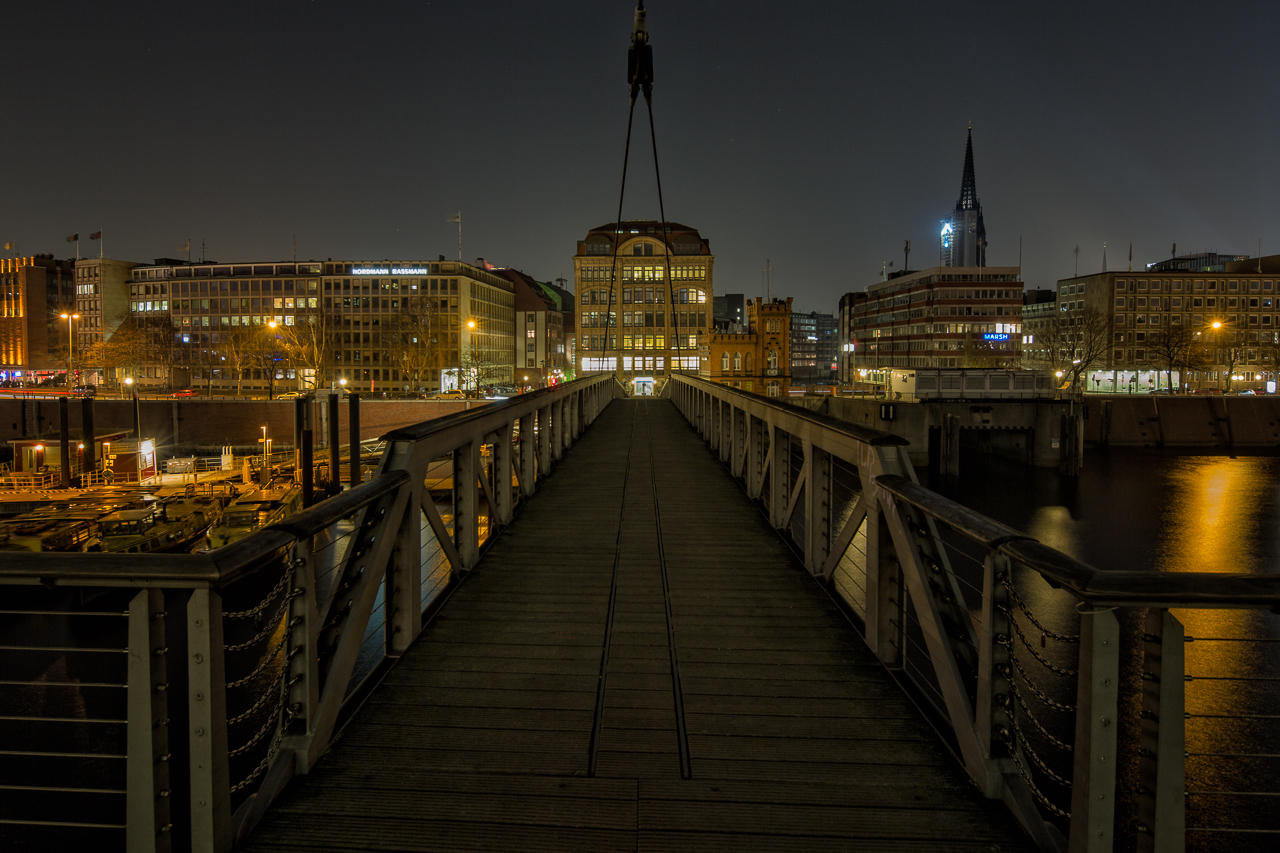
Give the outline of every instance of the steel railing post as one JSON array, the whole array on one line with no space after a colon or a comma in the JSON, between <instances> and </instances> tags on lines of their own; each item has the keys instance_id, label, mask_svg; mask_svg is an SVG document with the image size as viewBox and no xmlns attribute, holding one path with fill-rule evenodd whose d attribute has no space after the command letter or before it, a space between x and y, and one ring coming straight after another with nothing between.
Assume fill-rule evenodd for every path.
<instances>
[{"instance_id":1,"label":"steel railing post","mask_svg":"<svg viewBox=\"0 0 1280 853\"><path fill-rule=\"evenodd\" d=\"M506 526L512 521L512 457L513 425L509 420L498 431L498 437L494 444L494 470L492 484L497 505L494 509L499 523Z\"/></svg>"},{"instance_id":2,"label":"steel railing post","mask_svg":"<svg viewBox=\"0 0 1280 853\"><path fill-rule=\"evenodd\" d=\"M1008 646L996 638L1008 639L1010 635L1007 611L1008 592L1001 581L1009 571L1008 557L989 552L984 561L983 590L979 639L978 672L975 711L975 728L987 769L987 782L985 794L989 799L1002 797L1004 769L999 759L1007 757L1007 744L1012 731L1006 707L1012 697L1007 675L1010 663Z\"/></svg>"},{"instance_id":3,"label":"steel railing post","mask_svg":"<svg viewBox=\"0 0 1280 853\"><path fill-rule=\"evenodd\" d=\"M188 661L188 733L190 758L191 824L191 850L195 853L225 853L232 845L226 705L226 690L221 597L217 591L207 588L196 588L191 594L187 607Z\"/></svg>"},{"instance_id":4,"label":"steel railing post","mask_svg":"<svg viewBox=\"0 0 1280 853\"><path fill-rule=\"evenodd\" d=\"M162 591L156 588L140 590L131 600L128 618L126 808L126 848L130 851L168 851L171 846L170 819L168 725L164 604Z\"/></svg>"},{"instance_id":5,"label":"steel railing post","mask_svg":"<svg viewBox=\"0 0 1280 853\"><path fill-rule=\"evenodd\" d=\"M313 739L320 700L319 650L320 622L315 584L317 575L314 556L313 538L305 537L296 541L292 550L294 565L293 589L298 593L289 606L289 623L291 627L290 650L301 649L290 661L290 681L300 678L290 688L289 707L295 708L295 725L301 730L301 734L287 735L282 739L281 749L294 752L296 773L309 773L314 759L319 755L312 755Z\"/></svg>"},{"instance_id":6,"label":"steel railing post","mask_svg":"<svg viewBox=\"0 0 1280 853\"><path fill-rule=\"evenodd\" d=\"M891 667L901 666L903 598L900 573L892 538L878 501L873 498L868 503L866 526L866 642L882 663Z\"/></svg>"},{"instance_id":7,"label":"steel railing post","mask_svg":"<svg viewBox=\"0 0 1280 853\"><path fill-rule=\"evenodd\" d=\"M537 410L538 432L537 439L538 455L538 464L540 475L544 477L549 474L551 469L552 405L548 405Z\"/></svg>"},{"instance_id":8,"label":"steel railing post","mask_svg":"<svg viewBox=\"0 0 1280 853\"><path fill-rule=\"evenodd\" d=\"M421 632L422 614L420 603L422 566L421 541L421 506L424 496L423 476L414 471L415 476L401 487L410 493L399 523L394 532L396 543L387 569L385 597L386 618L385 631L386 648L388 656L397 656L403 653Z\"/></svg>"},{"instance_id":9,"label":"steel railing post","mask_svg":"<svg viewBox=\"0 0 1280 853\"><path fill-rule=\"evenodd\" d=\"M454 453L455 539L464 572L474 568L478 558L479 446L473 441L459 446Z\"/></svg>"},{"instance_id":10,"label":"steel railing post","mask_svg":"<svg viewBox=\"0 0 1280 853\"><path fill-rule=\"evenodd\" d=\"M520 443L519 458L520 470L519 477L521 494L527 497L532 495L535 490L536 466L537 456L536 451L535 428L536 412L531 412L522 416L519 421L519 437Z\"/></svg>"},{"instance_id":11,"label":"steel railing post","mask_svg":"<svg viewBox=\"0 0 1280 853\"><path fill-rule=\"evenodd\" d=\"M788 435L777 426L771 426L771 465L769 473L769 512L771 525L779 530L785 524L786 512L790 489Z\"/></svg>"},{"instance_id":12,"label":"steel railing post","mask_svg":"<svg viewBox=\"0 0 1280 853\"><path fill-rule=\"evenodd\" d=\"M1183 853L1185 844L1185 628L1167 609L1152 608L1148 611L1144 636L1145 645L1140 732L1139 803L1137 847L1139 853Z\"/></svg>"},{"instance_id":13,"label":"steel railing post","mask_svg":"<svg viewBox=\"0 0 1280 853\"><path fill-rule=\"evenodd\" d=\"M821 576L830 552L831 540L830 504L831 498L831 455L806 440L803 445L808 473L805 485L805 564L812 574Z\"/></svg>"},{"instance_id":14,"label":"steel railing post","mask_svg":"<svg viewBox=\"0 0 1280 853\"><path fill-rule=\"evenodd\" d=\"M1110 853L1113 848L1117 746L1117 719L1119 676L1119 624L1113 608L1082 610L1076 710L1076 720L1069 853Z\"/></svg>"}]
</instances>

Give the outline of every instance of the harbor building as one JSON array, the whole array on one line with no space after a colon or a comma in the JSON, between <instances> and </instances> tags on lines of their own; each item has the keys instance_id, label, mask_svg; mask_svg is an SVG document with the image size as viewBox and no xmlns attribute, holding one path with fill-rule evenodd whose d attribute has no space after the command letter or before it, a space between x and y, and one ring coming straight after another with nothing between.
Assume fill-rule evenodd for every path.
<instances>
[{"instance_id":1,"label":"harbor building","mask_svg":"<svg viewBox=\"0 0 1280 853\"><path fill-rule=\"evenodd\" d=\"M643 386L673 370L699 372L705 353L699 352L698 339L710 333L714 318L714 258L707 240L694 228L669 222L664 236L661 221L633 220L607 224L591 229L579 243L573 260L578 309L575 320L577 340L577 375L620 370L624 377ZM615 238L617 242L616 265L611 274ZM671 271L671 281L666 280L668 263Z\"/></svg>"}]
</instances>

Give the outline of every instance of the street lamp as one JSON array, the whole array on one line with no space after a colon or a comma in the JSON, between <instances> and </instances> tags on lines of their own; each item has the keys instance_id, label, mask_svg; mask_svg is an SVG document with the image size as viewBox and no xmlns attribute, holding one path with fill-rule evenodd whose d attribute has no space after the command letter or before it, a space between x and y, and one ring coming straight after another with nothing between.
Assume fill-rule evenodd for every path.
<instances>
[{"instance_id":1,"label":"street lamp","mask_svg":"<svg viewBox=\"0 0 1280 853\"><path fill-rule=\"evenodd\" d=\"M274 364L275 360L274 343L269 354L271 359L268 371L269 388L268 399L270 400L274 399L274 379L275 369ZM273 331L276 329L278 324L274 321L268 321L267 326Z\"/></svg>"},{"instance_id":2,"label":"street lamp","mask_svg":"<svg viewBox=\"0 0 1280 853\"><path fill-rule=\"evenodd\" d=\"M72 314L64 313L59 316L68 322L68 363L67 384L68 388L72 388L73 362L73 333L72 335L73 324L72 320L79 319L79 314Z\"/></svg>"},{"instance_id":3,"label":"street lamp","mask_svg":"<svg viewBox=\"0 0 1280 853\"><path fill-rule=\"evenodd\" d=\"M465 351L471 353L470 361L474 364L468 367L468 372L475 381L476 390L478 390L478 375L474 375L478 372L478 368L474 363L476 361L475 357L476 349L474 342L469 339L467 347ZM467 327L469 331L474 330L476 326L474 319L469 319L467 323Z\"/></svg>"}]
</instances>

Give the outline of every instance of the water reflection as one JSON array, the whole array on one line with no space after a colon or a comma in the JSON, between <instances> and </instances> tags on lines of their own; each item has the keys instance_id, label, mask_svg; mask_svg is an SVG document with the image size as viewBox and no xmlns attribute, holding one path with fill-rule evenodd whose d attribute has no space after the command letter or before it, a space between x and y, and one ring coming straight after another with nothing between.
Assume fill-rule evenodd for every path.
<instances>
[{"instance_id":1,"label":"water reflection","mask_svg":"<svg viewBox=\"0 0 1280 853\"><path fill-rule=\"evenodd\" d=\"M1176 572L1275 573L1280 567L1280 457L1182 456L1141 452L1087 453L1083 475L1077 480L977 453L962 456L960 479L949 482L934 480L931 487L1098 569ZM1204 827L1280 831L1280 812L1269 805L1276 798L1234 792L1280 792L1280 680L1280 626L1280 617L1260 610L1173 610L1193 641L1186 643L1186 760L1188 851L1274 850L1275 834L1207 832ZM1132 848L1137 782L1136 729L1121 730L1121 771L1117 793L1119 849ZM1119 613L1129 653L1122 661L1124 692L1120 701L1136 715L1141 663L1141 611ZM1071 631L1070 617L1061 601L1029 572L1017 576L1028 605L1055 629Z\"/></svg>"}]
</instances>

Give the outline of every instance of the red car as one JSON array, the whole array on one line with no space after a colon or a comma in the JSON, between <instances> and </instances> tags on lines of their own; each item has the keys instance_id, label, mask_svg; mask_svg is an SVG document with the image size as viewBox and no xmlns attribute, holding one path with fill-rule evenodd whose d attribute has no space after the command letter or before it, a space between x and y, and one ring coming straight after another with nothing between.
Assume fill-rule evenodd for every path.
<instances>
[{"instance_id":1,"label":"red car","mask_svg":"<svg viewBox=\"0 0 1280 853\"><path fill-rule=\"evenodd\" d=\"M170 394L170 398L178 398L195 397L199 396L199 392L194 389L184 389L182 390L176 391Z\"/></svg>"}]
</instances>

